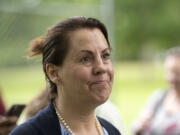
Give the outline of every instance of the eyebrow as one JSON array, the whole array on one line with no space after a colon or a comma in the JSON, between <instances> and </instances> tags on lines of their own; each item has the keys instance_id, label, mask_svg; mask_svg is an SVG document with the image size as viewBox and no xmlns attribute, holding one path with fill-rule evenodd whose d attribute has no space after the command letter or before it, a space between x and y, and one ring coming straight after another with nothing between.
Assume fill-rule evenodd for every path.
<instances>
[{"instance_id":1,"label":"eyebrow","mask_svg":"<svg viewBox=\"0 0 180 135\"><path fill-rule=\"evenodd\" d=\"M91 54L93 54L93 52L89 50L80 50L80 52L85 52ZM111 51L113 49L109 48L104 49L102 52L104 52L108 50Z\"/></svg>"}]
</instances>

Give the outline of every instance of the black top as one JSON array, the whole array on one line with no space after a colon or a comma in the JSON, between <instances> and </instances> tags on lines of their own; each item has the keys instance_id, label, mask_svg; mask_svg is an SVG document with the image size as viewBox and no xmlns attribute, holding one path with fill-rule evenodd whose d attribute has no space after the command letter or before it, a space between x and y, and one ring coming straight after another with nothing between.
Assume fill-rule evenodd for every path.
<instances>
[{"instance_id":1,"label":"black top","mask_svg":"<svg viewBox=\"0 0 180 135\"><path fill-rule=\"evenodd\" d=\"M42 110L36 115L32 118L26 122L20 125L13 130L9 135L61 135L61 131L58 118L56 114L55 109L52 102L47 107ZM110 135L121 135L119 131L110 123L103 119L98 117L98 119L103 127L106 129L109 134Z\"/></svg>"}]
</instances>

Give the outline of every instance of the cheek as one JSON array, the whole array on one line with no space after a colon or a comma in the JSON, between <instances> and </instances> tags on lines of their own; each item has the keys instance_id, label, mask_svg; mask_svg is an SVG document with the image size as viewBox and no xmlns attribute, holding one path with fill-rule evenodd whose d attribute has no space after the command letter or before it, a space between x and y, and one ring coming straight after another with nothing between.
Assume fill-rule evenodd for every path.
<instances>
[{"instance_id":1,"label":"cheek","mask_svg":"<svg viewBox=\"0 0 180 135\"><path fill-rule=\"evenodd\" d=\"M88 69L80 68L75 68L71 70L68 74L73 82L76 82L77 84L86 83L88 82L89 78L90 71Z\"/></svg>"},{"instance_id":2,"label":"cheek","mask_svg":"<svg viewBox=\"0 0 180 135\"><path fill-rule=\"evenodd\" d=\"M111 65L109 69L109 73L111 82L113 83L114 77L114 69L112 65Z\"/></svg>"}]
</instances>

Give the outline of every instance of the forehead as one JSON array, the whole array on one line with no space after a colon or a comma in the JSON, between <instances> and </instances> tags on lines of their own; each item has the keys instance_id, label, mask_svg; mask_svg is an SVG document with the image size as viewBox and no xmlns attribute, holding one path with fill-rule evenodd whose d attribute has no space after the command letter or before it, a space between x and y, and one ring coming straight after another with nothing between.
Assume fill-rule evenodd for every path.
<instances>
[{"instance_id":1,"label":"forehead","mask_svg":"<svg viewBox=\"0 0 180 135\"><path fill-rule=\"evenodd\" d=\"M69 36L70 41L70 45L69 49L73 49L72 48L76 50L83 49L96 49L94 48L104 49L109 47L105 38L103 34L99 29L95 28L93 29L84 28L77 30L70 33Z\"/></svg>"}]
</instances>

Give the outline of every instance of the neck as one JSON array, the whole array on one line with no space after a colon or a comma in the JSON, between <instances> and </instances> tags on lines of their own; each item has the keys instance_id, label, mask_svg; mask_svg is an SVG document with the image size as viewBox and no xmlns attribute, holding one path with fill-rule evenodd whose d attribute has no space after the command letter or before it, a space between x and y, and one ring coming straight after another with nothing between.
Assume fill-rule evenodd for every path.
<instances>
[{"instance_id":1,"label":"neck","mask_svg":"<svg viewBox=\"0 0 180 135\"><path fill-rule=\"evenodd\" d=\"M96 129L95 121L95 117L94 112L95 108L93 109L89 107L86 104L86 108L85 106L78 105L73 102L68 102L71 100L64 100L62 99L64 98L60 97L55 100L55 103L58 111L62 116L70 127L73 132L80 134L87 134L88 131L93 131L91 130Z\"/></svg>"},{"instance_id":2,"label":"neck","mask_svg":"<svg viewBox=\"0 0 180 135\"><path fill-rule=\"evenodd\" d=\"M94 114L96 106L91 105L87 103L79 102L76 100L71 100L66 97L58 96L55 100L56 105L59 111L63 114L63 113L65 114L72 115L70 116L81 118L82 116L82 120L84 116L86 119L90 117L91 119L92 115L94 118Z\"/></svg>"}]
</instances>

